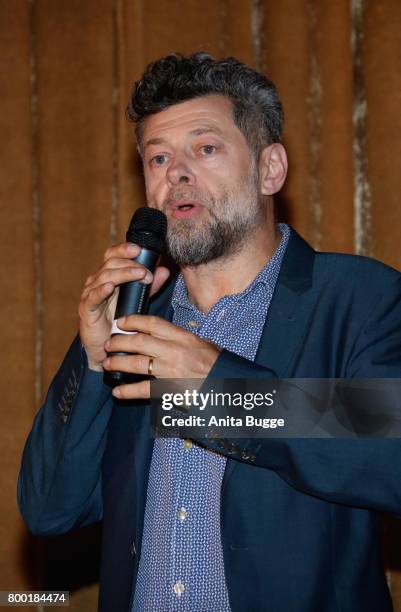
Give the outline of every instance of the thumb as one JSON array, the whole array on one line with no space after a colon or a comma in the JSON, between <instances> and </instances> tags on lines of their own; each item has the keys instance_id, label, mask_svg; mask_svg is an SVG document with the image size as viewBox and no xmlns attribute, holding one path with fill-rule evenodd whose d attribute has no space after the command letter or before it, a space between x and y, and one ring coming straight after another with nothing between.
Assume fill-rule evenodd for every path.
<instances>
[{"instance_id":1,"label":"thumb","mask_svg":"<svg viewBox=\"0 0 401 612\"><path fill-rule=\"evenodd\" d=\"M151 296L158 292L164 283L166 282L170 275L169 269L163 266L158 266L155 271L150 294Z\"/></svg>"}]
</instances>

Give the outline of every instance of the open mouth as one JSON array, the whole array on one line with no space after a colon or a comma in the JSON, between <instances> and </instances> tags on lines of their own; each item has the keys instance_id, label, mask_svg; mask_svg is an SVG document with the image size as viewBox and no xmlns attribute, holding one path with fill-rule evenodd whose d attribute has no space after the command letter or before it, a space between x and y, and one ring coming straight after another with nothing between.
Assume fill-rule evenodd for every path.
<instances>
[{"instance_id":1,"label":"open mouth","mask_svg":"<svg viewBox=\"0 0 401 612\"><path fill-rule=\"evenodd\" d=\"M181 204L176 207L177 209L181 211L185 211L190 210L194 208L194 204L188 203L186 204Z\"/></svg>"},{"instance_id":2,"label":"open mouth","mask_svg":"<svg viewBox=\"0 0 401 612\"><path fill-rule=\"evenodd\" d=\"M186 201L180 201L182 202L177 202L172 205L173 210L187 211L197 206L199 206L196 202Z\"/></svg>"},{"instance_id":3,"label":"open mouth","mask_svg":"<svg viewBox=\"0 0 401 612\"><path fill-rule=\"evenodd\" d=\"M183 201L179 202L174 202L171 207L173 217L178 218L190 217L191 216L196 215L201 212L202 206L196 202Z\"/></svg>"}]
</instances>

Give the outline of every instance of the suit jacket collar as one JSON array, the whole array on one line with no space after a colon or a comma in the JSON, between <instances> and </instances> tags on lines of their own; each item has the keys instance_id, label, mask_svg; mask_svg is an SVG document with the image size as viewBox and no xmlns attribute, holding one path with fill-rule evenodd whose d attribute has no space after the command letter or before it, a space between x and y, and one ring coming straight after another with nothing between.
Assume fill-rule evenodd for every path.
<instances>
[{"instance_id":1,"label":"suit jacket collar","mask_svg":"<svg viewBox=\"0 0 401 612\"><path fill-rule=\"evenodd\" d=\"M255 360L258 364L270 369L279 378L292 377L294 370L293 365L302 346L302 342L308 326L308 321L313 315L313 305L316 299L312 286L315 251L292 229L262 334ZM222 486L222 494L226 490L227 484L238 465L238 461L228 459ZM242 444L244 451L253 440L249 439Z\"/></svg>"},{"instance_id":2,"label":"suit jacket collar","mask_svg":"<svg viewBox=\"0 0 401 612\"><path fill-rule=\"evenodd\" d=\"M313 287L313 274L315 257L316 253L305 240L292 230L277 282L275 290L265 323L255 361L260 365L272 369L278 377L291 377L291 366L307 327L307 323L313 311L313 303L316 297Z\"/></svg>"},{"instance_id":3,"label":"suit jacket collar","mask_svg":"<svg viewBox=\"0 0 401 612\"><path fill-rule=\"evenodd\" d=\"M289 240L282 264L277 284L286 286L291 290L299 294L304 292L312 285L313 273L313 269L316 251L292 228Z\"/></svg>"}]
</instances>

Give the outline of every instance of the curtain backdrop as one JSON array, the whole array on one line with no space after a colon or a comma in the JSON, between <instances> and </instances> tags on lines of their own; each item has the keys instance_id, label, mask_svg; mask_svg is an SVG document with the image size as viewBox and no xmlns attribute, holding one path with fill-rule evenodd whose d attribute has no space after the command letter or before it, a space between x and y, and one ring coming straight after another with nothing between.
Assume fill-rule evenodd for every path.
<instances>
[{"instance_id":1,"label":"curtain backdrop","mask_svg":"<svg viewBox=\"0 0 401 612\"><path fill-rule=\"evenodd\" d=\"M0 104L1 240L3 256L1 277L2 295L0 310L3 331L0 361L3 404L0 453L2 494L0 498L0 590L48 587L75 589L70 610L95 610L98 528L44 542L28 535L16 508L15 485L23 443L48 385L75 332L77 304L84 278L97 267L107 245L122 239L132 211L145 203L141 172L134 145L133 129L123 115L130 90L147 62L172 51L187 53L202 49L219 56L233 55L267 73L277 84L286 109L285 144L289 152L290 168L287 185L278 199L280 216L289 222L318 249L352 252L375 257L401 269L401 217L399 187L401 150L401 4L399 0L191 0L0 0L0 63L2 71ZM396 610L401 610L400 529L396 520L386 521L385 553Z\"/></svg>"}]
</instances>

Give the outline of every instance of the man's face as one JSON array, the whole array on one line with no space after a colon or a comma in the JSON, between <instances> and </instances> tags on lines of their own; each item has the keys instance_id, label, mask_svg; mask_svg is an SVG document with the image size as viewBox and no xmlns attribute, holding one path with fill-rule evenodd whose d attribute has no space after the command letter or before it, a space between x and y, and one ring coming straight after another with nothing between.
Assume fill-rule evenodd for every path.
<instances>
[{"instance_id":1,"label":"man's face","mask_svg":"<svg viewBox=\"0 0 401 612\"><path fill-rule=\"evenodd\" d=\"M234 122L231 101L220 95L210 95L178 104L147 118L142 137L144 171L148 205L164 211L168 218L168 246L173 259L181 266L193 266L203 264L223 256L228 256L238 251L251 232L261 224L263 209L258 191L258 173L255 161L244 136Z\"/></svg>"}]
</instances>

